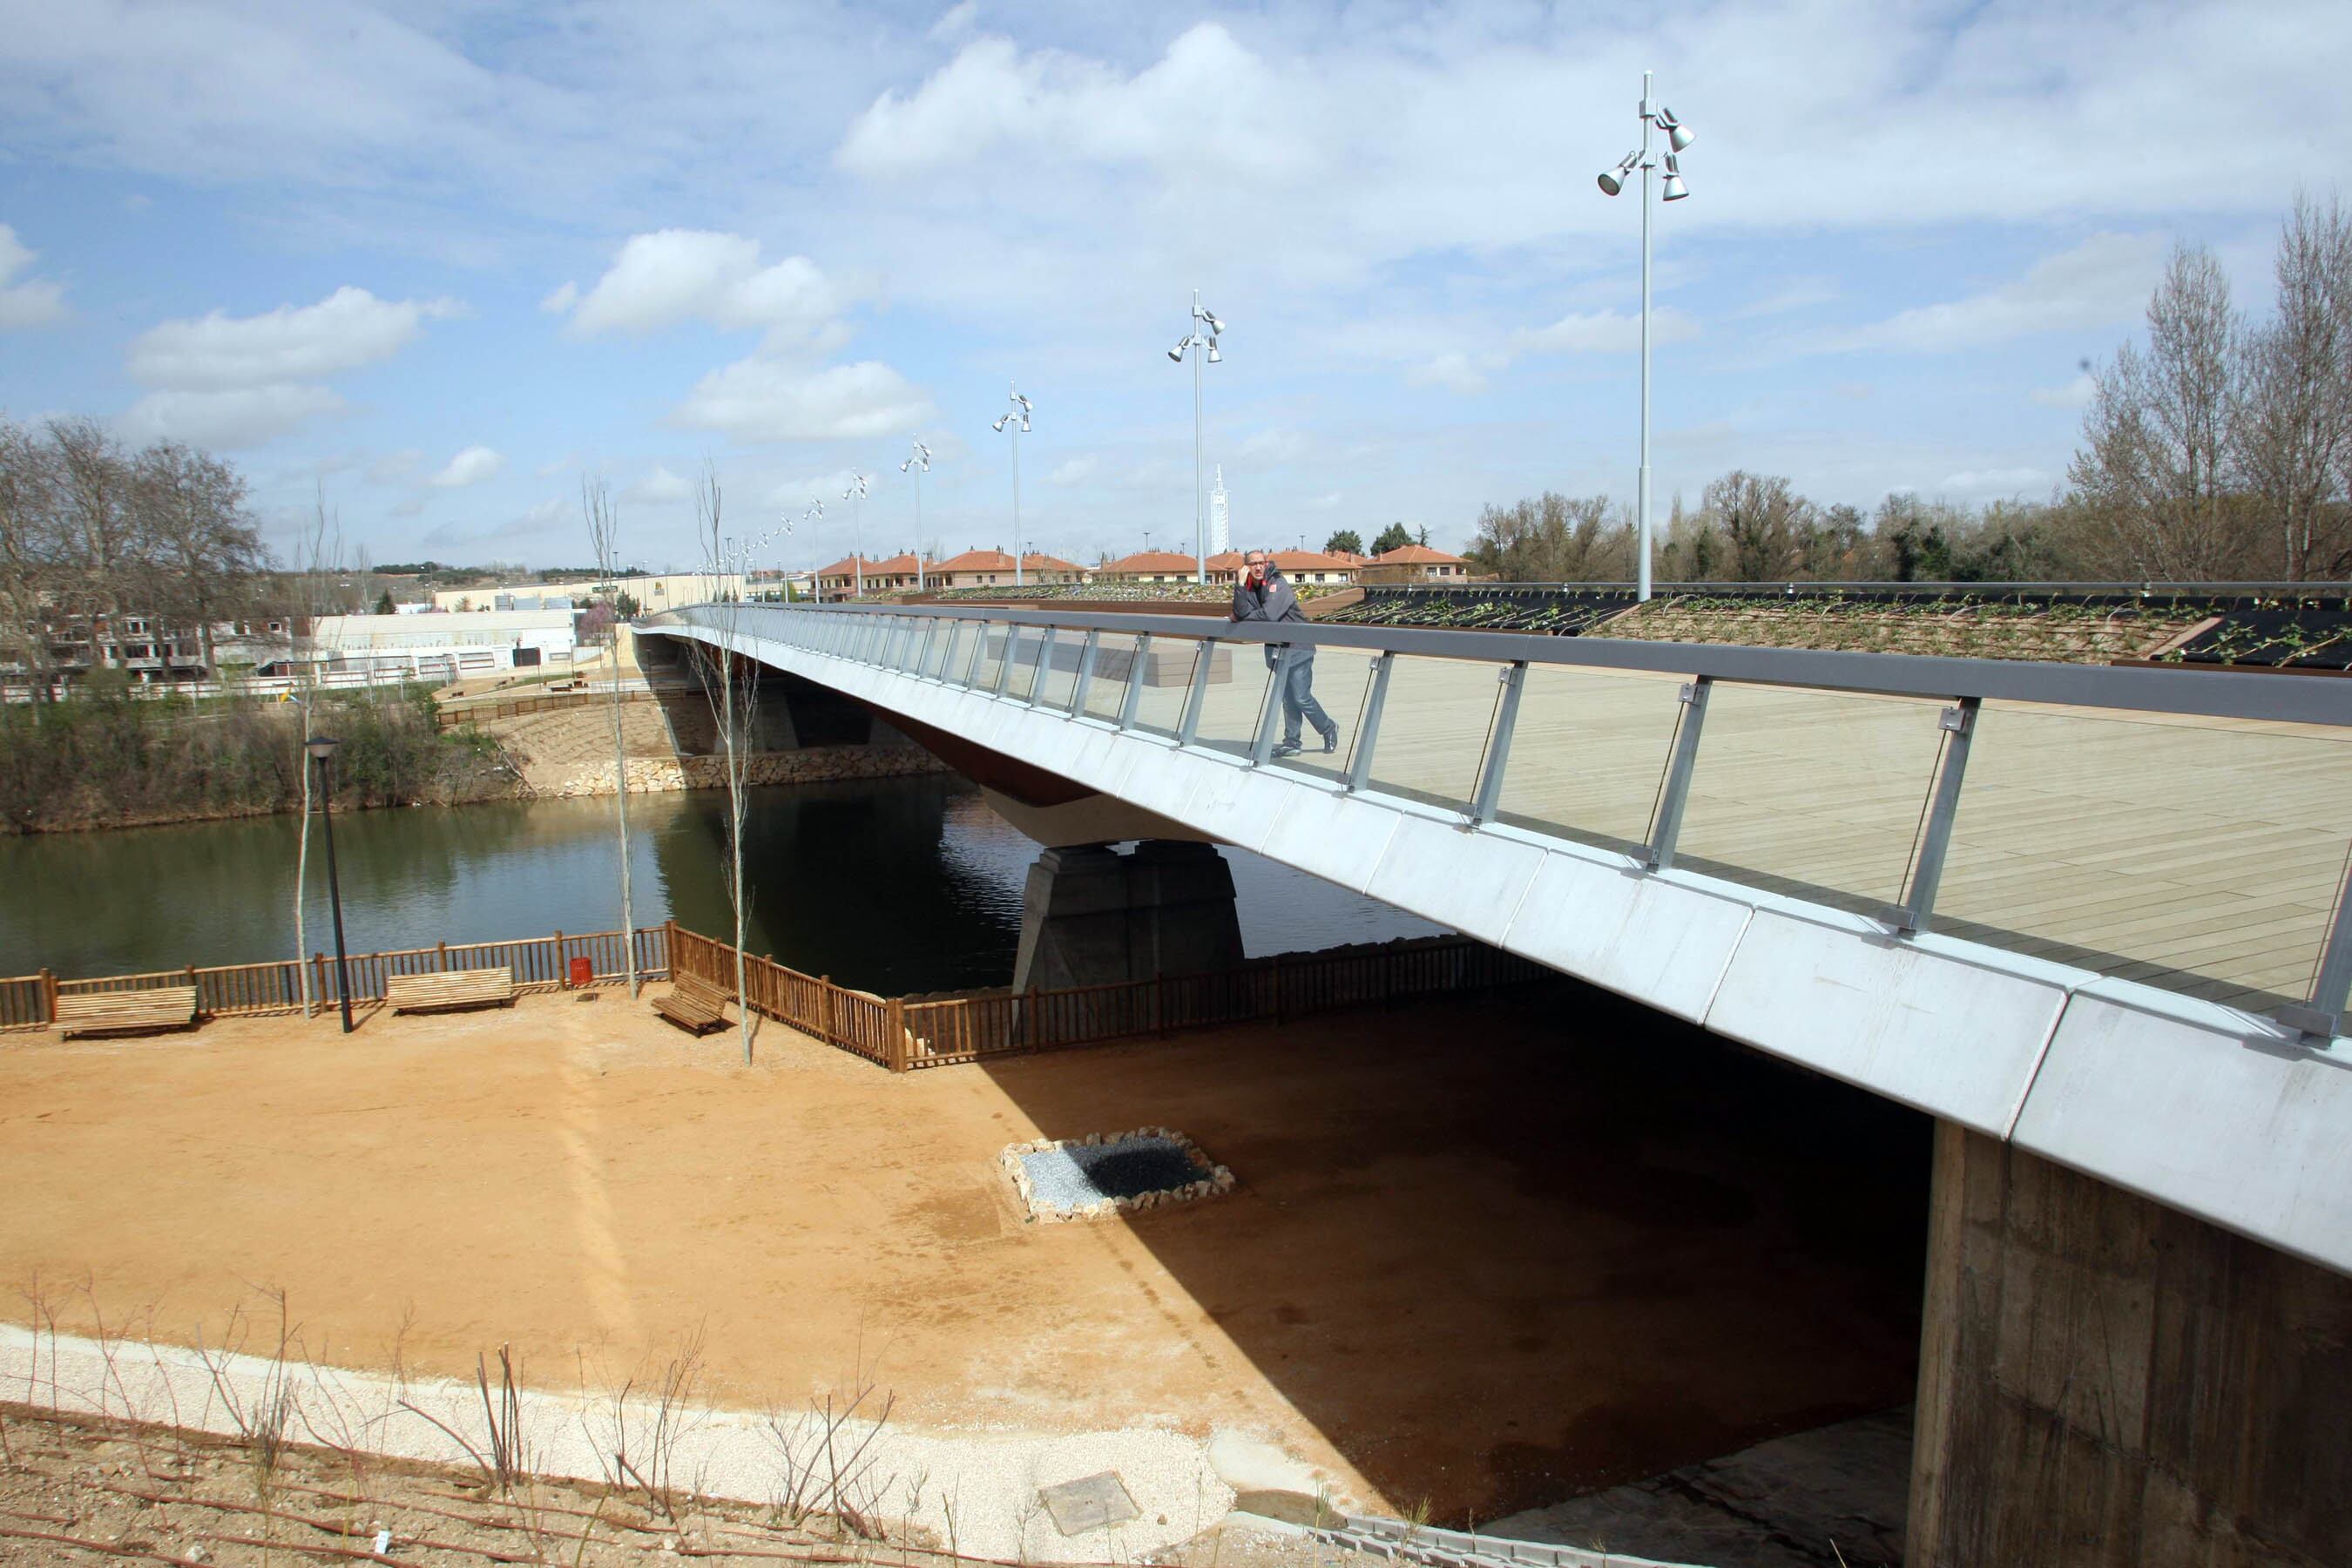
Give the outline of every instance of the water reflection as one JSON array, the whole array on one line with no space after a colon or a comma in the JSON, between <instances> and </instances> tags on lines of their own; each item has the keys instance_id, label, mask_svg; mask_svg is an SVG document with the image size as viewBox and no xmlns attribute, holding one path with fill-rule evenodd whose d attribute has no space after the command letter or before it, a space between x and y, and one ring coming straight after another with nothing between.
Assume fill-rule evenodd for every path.
<instances>
[{"instance_id":1,"label":"water reflection","mask_svg":"<svg viewBox=\"0 0 2352 1568\"><path fill-rule=\"evenodd\" d=\"M992 812L968 784L938 776L755 789L744 831L751 901L746 946L803 970L888 994L1004 984L1014 964L1023 884L1036 847ZM86 974L243 962L292 952L294 818L268 817L99 833L0 839L0 973ZM348 939L353 951L616 927L620 918L611 800L548 801L348 814L336 818ZM728 929L722 793L632 798L634 902L643 923L669 917L714 934ZM1240 851L1231 850L1245 949L1257 953L1382 939L1433 929L1387 907ZM332 944L317 839L306 938L315 951Z\"/></svg>"}]
</instances>

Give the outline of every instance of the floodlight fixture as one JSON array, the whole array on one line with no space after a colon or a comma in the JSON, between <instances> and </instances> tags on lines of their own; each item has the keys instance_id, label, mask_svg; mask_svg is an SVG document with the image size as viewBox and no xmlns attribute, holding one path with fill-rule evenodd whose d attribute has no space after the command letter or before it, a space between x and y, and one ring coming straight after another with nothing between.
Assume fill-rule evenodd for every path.
<instances>
[{"instance_id":1,"label":"floodlight fixture","mask_svg":"<svg viewBox=\"0 0 2352 1568\"><path fill-rule=\"evenodd\" d=\"M1031 431L1033 405L1029 398L1018 393L1017 386L1008 386L1008 410L992 424L992 428L1000 433L1011 432L1013 438L1013 538L1017 546L1013 553L1015 587L1024 585L1024 571L1021 548L1019 465L1019 435Z\"/></svg>"},{"instance_id":2,"label":"floodlight fixture","mask_svg":"<svg viewBox=\"0 0 2352 1568\"><path fill-rule=\"evenodd\" d=\"M1198 291L1194 290L1190 315L1196 326L1168 353L1171 360L1181 364L1190 352L1194 368L1195 417L1195 473L1196 583L1206 583L1206 504L1203 477L1203 365L1222 363L1223 357L1219 342L1226 324L1202 304Z\"/></svg>"},{"instance_id":3,"label":"floodlight fixture","mask_svg":"<svg viewBox=\"0 0 2352 1568\"><path fill-rule=\"evenodd\" d=\"M917 591L921 592L925 586L922 532L920 516L921 475L929 471L931 456L929 448L919 440L912 442L909 456L898 466L902 473L913 472L916 532L914 552L917 567Z\"/></svg>"},{"instance_id":4,"label":"floodlight fixture","mask_svg":"<svg viewBox=\"0 0 2352 1568\"><path fill-rule=\"evenodd\" d=\"M1666 143L1660 198L1664 202L1680 202L1690 195L1676 156L1695 142L1695 134L1668 107L1652 102L1653 73L1645 71L1637 116L1641 124L1642 144L1597 179L1601 193L1612 197L1626 190L1636 168L1642 175L1642 282L1640 405L1640 449L1637 483L1637 598L1645 601L1652 597L1652 531L1650 514L1650 390L1652 268L1650 178L1653 168L1653 132L1663 133Z\"/></svg>"}]
</instances>

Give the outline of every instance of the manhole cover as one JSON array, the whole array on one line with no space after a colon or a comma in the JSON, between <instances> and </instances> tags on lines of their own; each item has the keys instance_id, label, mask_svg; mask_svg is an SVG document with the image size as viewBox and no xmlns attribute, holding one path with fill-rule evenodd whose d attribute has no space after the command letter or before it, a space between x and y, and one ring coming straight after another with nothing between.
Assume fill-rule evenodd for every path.
<instances>
[{"instance_id":1,"label":"manhole cover","mask_svg":"<svg viewBox=\"0 0 2352 1568\"><path fill-rule=\"evenodd\" d=\"M1136 1520L1140 1513L1117 1473L1108 1471L1040 1489L1038 1496L1061 1533L1067 1538Z\"/></svg>"},{"instance_id":2,"label":"manhole cover","mask_svg":"<svg viewBox=\"0 0 2352 1568\"><path fill-rule=\"evenodd\" d=\"M1060 1220L1131 1213L1230 1191L1234 1180L1231 1171L1210 1161L1189 1138L1170 1129L1153 1127L1114 1135L1091 1134L1077 1140L1040 1141L1009 1146L1001 1157L1032 1219Z\"/></svg>"}]
</instances>

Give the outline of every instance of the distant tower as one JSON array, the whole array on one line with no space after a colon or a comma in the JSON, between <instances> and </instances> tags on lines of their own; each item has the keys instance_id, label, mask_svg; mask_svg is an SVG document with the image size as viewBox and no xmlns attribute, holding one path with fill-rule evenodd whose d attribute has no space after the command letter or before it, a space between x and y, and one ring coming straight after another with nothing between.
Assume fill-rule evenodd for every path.
<instances>
[{"instance_id":1,"label":"distant tower","mask_svg":"<svg viewBox=\"0 0 2352 1568\"><path fill-rule=\"evenodd\" d=\"M1216 468L1215 488L1212 491L1210 499L1209 552L1213 555L1223 553L1231 549L1227 496L1222 479L1222 464Z\"/></svg>"}]
</instances>

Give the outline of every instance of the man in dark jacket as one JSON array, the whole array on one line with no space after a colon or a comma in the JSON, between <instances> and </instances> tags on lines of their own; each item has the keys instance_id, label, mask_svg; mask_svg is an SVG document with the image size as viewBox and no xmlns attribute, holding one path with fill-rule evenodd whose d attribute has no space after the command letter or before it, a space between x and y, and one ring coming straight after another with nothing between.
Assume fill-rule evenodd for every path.
<instances>
[{"instance_id":1,"label":"man in dark jacket","mask_svg":"<svg viewBox=\"0 0 2352 1568\"><path fill-rule=\"evenodd\" d=\"M1243 574L1234 589L1231 619L1237 621L1304 622L1306 618L1296 594L1265 551L1247 552ZM1276 756L1293 756L1301 751L1302 721L1311 722L1322 741L1322 752L1328 753L1337 750L1339 728L1311 693L1314 648L1308 644L1297 644L1281 696L1285 727L1284 740L1275 750ZM1269 669L1279 669L1279 648L1269 643L1264 649Z\"/></svg>"}]
</instances>

